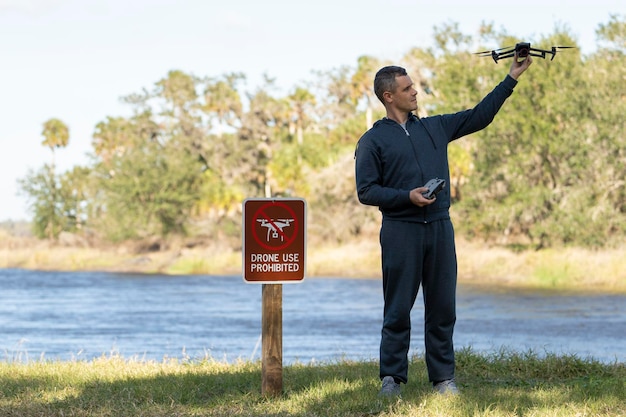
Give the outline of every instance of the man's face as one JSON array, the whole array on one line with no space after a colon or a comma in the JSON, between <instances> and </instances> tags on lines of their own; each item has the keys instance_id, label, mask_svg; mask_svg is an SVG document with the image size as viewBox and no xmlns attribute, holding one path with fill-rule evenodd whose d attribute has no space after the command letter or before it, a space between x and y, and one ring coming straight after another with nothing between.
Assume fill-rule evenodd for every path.
<instances>
[{"instance_id":1,"label":"man's face","mask_svg":"<svg viewBox=\"0 0 626 417\"><path fill-rule=\"evenodd\" d=\"M417 96L417 92L411 79L407 74L403 76L397 76L396 79L397 86L394 92L391 93L390 97L392 106L401 111L406 112L410 112L415 110L418 108L416 96Z\"/></svg>"}]
</instances>

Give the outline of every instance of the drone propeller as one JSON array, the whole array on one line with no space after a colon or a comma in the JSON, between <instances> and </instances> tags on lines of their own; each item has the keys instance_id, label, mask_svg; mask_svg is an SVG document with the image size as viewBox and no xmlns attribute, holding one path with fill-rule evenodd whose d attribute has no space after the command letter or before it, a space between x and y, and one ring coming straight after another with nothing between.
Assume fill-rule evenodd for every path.
<instances>
[{"instance_id":1,"label":"drone propeller","mask_svg":"<svg viewBox=\"0 0 626 417\"><path fill-rule=\"evenodd\" d=\"M489 56L494 52L498 53L497 52L505 50L515 48L513 47L505 47L501 48L490 50L483 51L474 53L474 54L481 55Z\"/></svg>"},{"instance_id":2,"label":"drone propeller","mask_svg":"<svg viewBox=\"0 0 626 417\"><path fill-rule=\"evenodd\" d=\"M552 46L551 51L552 56L550 60L552 61L555 57L557 52L558 52L562 49L570 49L575 48L577 47L569 46ZM541 56L544 58L545 58L545 56ZM544 52L548 52L549 53L548 51L544 51Z\"/></svg>"}]
</instances>

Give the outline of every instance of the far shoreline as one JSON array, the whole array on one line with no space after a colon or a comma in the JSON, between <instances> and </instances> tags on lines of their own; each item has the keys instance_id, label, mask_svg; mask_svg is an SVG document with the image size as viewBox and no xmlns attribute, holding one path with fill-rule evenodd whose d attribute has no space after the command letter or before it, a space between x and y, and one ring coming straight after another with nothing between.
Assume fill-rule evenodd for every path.
<instances>
[{"instance_id":1,"label":"far shoreline","mask_svg":"<svg viewBox=\"0 0 626 417\"><path fill-rule=\"evenodd\" d=\"M483 285L492 288L538 289L562 292L607 293L626 294L626 262L621 249L608 249L596 251L578 248L570 248L516 251L501 247L457 239L457 253L459 268L459 284ZM0 268L9 269L48 270L73 272L82 271L93 271L140 274L241 276L241 252L214 244L189 248L185 247L173 247L165 250L136 252L125 246L102 248L53 244L45 241L31 241L0 242ZM380 279L380 249L376 239L361 239L341 244L309 245L307 249L305 277L318 278L341 278Z\"/></svg>"}]
</instances>

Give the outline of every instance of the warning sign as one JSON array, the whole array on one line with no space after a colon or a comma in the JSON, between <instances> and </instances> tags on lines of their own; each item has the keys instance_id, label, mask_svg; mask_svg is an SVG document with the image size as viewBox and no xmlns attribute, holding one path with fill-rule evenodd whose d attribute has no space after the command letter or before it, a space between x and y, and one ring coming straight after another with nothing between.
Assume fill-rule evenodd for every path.
<instances>
[{"instance_id":1,"label":"warning sign","mask_svg":"<svg viewBox=\"0 0 626 417\"><path fill-rule=\"evenodd\" d=\"M243 204L243 276L245 281L257 283L271 283L294 282L303 281L305 272L306 228L306 202L302 199L246 199Z\"/></svg>"}]
</instances>

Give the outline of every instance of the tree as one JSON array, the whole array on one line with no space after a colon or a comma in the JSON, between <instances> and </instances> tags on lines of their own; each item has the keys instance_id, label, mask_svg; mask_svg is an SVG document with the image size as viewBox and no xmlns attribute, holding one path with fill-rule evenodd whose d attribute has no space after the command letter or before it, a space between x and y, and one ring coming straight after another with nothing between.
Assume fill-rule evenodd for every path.
<instances>
[{"instance_id":1,"label":"tree","mask_svg":"<svg viewBox=\"0 0 626 417\"><path fill-rule=\"evenodd\" d=\"M223 129L223 125L235 127L239 124L243 109L242 101L239 93L236 88L239 81L245 80L245 76L240 73L233 73L224 75L223 79L210 79L205 88L204 93L205 104L203 108L206 113L214 114L217 121L217 129L216 133L218 138L222 138Z\"/></svg>"},{"instance_id":2,"label":"tree","mask_svg":"<svg viewBox=\"0 0 626 417\"><path fill-rule=\"evenodd\" d=\"M293 113L293 119L295 123L297 143L302 146L303 142L303 137L306 126L316 102L315 97L308 89L301 87L296 87L292 94L288 95L288 100L291 106Z\"/></svg>"},{"instance_id":3,"label":"tree","mask_svg":"<svg viewBox=\"0 0 626 417\"><path fill-rule=\"evenodd\" d=\"M52 118L44 122L42 133L44 140L42 141L42 145L49 147L53 155L54 160L54 152L56 148L66 147L69 142L69 129L62 121L56 118Z\"/></svg>"},{"instance_id":4,"label":"tree","mask_svg":"<svg viewBox=\"0 0 626 417\"><path fill-rule=\"evenodd\" d=\"M317 72L317 79L314 85L316 93L314 92L317 104L316 109L320 116L320 125L326 128L329 133L335 128L347 119L355 117L357 104L352 98L351 71L347 65L327 71L321 71Z\"/></svg>"},{"instance_id":5,"label":"tree","mask_svg":"<svg viewBox=\"0 0 626 417\"><path fill-rule=\"evenodd\" d=\"M266 78L266 83L253 94L249 95L249 111L244 114L242 127L237 134L240 145L238 152L233 155L238 168L235 172L245 171L242 178L244 185L244 192L249 195L271 197L274 180L269 166L276 150L284 139L289 136L289 127L292 111L287 100L273 96L270 91L273 87L273 80Z\"/></svg>"},{"instance_id":6,"label":"tree","mask_svg":"<svg viewBox=\"0 0 626 417\"><path fill-rule=\"evenodd\" d=\"M42 145L49 147L52 153L52 163L37 173L32 172L21 182L22 188L31 198L31 207L35 215L35 219L33 223L35 232L39 237L56 238L63 229L63 218L60 208L62 197L59 193L59 185L55 173L55 149L68 146L69 140L69 129L62 121L56 118L52 118L43 123L42 135L44 139Z\"/></svg>"},{"instance_id":7,"label":"tree","mask_svg":"<svg viewBox=\"0 0 626 417\"><path fill-rule=\"evenodd\" d=\"M134 131L135 127L131 121L121 117L112 117L108 116L106 120L98 123L95 128L92 138L92 145L95 155L100 158L107 165L115 155L123 155L132 145L132 138L135 133ZM149 122L146 127L148 130L146 134L158 132L158 128L155 123ZM143 120L150 120L150 113L144 113L147 117Z\"/></svg>"},{"instance_id":8,"label":"tree","mask_svg":"<svg viewBox=\"0 0 626 417\"><path fill-rule=\"evenodd\" d=\"M123 98L133 108L132 117L106 117L93 131L93 164L56 177L48 165L23 180L23 189L30 197L41 237L88 226L114 240L157 236L186 235L192 230L239 241L241 201L246 197L305 196L311 208L311 238L336 241L374 231L378 212L359 205L354 188L353 158L356 141L381 110L373 96L373 74L382 61L366 56L359 58L354 72L349 66L321 73L317 83L294 87L287 95L276 94L274 80L266 76L265 84L251 93L238 90L241 74L229 73L216 77L199 77L172 70L152 88ZM626 172L623 77L624 59L624 18L615 16L597 31L602 47L590 57L583 57L575 50L560 53L554 61L537 59L489 128L449 145L453 215L463 218L456 226L468 236L536 247L567 245L602 246L621 243L626 229ZM480 29L480 42L490 43L484 48L458 30L458 25L449 24L435 30L435 48L409 50L400 63L408 70L419 92L419 115L454 112L473 106L503 78L507 68L467 52L515 43L518 39L484 24ZM575 45L569 32L557 29L553 35L536 43ZM46 144L65 143L52 134ZM330 216L319 216L314 213L334 213Z\"/></svg>"},{"instance_id":9,"label":"tree","mask_svg":"<svg viewBox=\"0 0 626 417\"><path fill-rule=\"evenodd\" d=\"M89 218L89 204L93 199L89 192L94 189L91 185L91 176L92 170L87 167L76 166L62 175L59 180L59 197L61 213L64 220L62 229L63 231L76 232L82 230L88 222Z\"/></svg>"},{"instance_id":10,"label":"tree","mask_svg":"<svg viewBox=\"0 0 626 417\"><path fill-rule=\"evenodd\" d=\"M537 59L516 90L515 95L505 105L492 125L480 133L473 152L473 160L476 168L468 185L468 197L460 204L464 225L471 234L489 237L499 236L502 243L527 243L538 248L565 244L598 247L608 244L612 237L624 233L623 188L616 179L624 176L614 169L623 166L623 136L616 132L624 132L624 105L619 96L620 86L623 81L619 68L623 68L624 62L614 62L607 66L598 61L582 61L577 50L570 50L553 61ZM575 45L574 40L566 31L560 31L541 43ZM610 179L604 174L611 172Z\"/></svg>"},{"instance_id":11,"label":"tree","mask_svg":"<svg viewBox=\"0 0 626 417\"><path fill-rule=\"evenodd\" d=\"M95 185L99 192L96 204L91 210L95 217L92 221L113 240L158 236L163 237L173 234L185 234L190 214L195 202L199 200L203 165L196 152L182 144L172 132L161 129L150 113L140 113L123 122L112 118L98 125L98 143L103 143L101 139L114 134L124 134L123 148L117 146L118 152L107 152L107 159L101 159L95 170ZM121 143L118 141L106 141L106 143ZM175 133L177 126L172 126Z\"/></svg>"},{"instance_id":12,"label":"tree","mask_svg":"<svg viewBox=\"0 0 626 417\"><path fill-rule=\"evenodd\" d=\"M30 170L24 178L18 180L22 192L27 196L29 207L33 214L32 226L34 235L40 238L56 239L63 228L63 220L61 212L62 201L59 198L60 195L58 182L52 173L49 165L44 165L40 170L36 171Z\"/></svg>"},{"instance_id":13,"label":"tree","mask_svg":"<svg viewBox=\"0 0 626 417\"><path fill-rule=\"evenodd\" d=\"M201 104L196 92L198 79L181 71L170 71L167 76L156 83L153 91L126 97L127 102L135 106L135 114L129 118L109 118L96 126L93 142L97 159L95 184L99 191L97 200L92 208L93 222L113 240L154 236L164 237L173 234L185 235L193 207L200 198L203 172L206 168L207 156L204 140L206 133L201 123Z\"/></svg>"},{"instance_id":14,"label":"tree","mask_svg":"<svg viewBox=\"0 0 626 417\"><path fill-rule=\"evenodd\" d=\"M615 51L615 53L623 55L626 54L626 15L613 14L610 18L609 22L605 24L601 24L596 31L596 33L601 43L608 44L607 49Z\"/></svg>"},{"instance_id":15,"label":"tree","mask_svg":"<svg viewBox=\"0 0 626 417\"><path fill-rule=\"evenodd\" d=\"M160 80L155 85L156 87L154 95L165 99L170 105L169 113L175 117L180 117L189 112L193 109L198 97L196 89L196 79L191 75L185 73L179 70L171 70L166 77Z\"/></svg>"},{"instance_id":16,"label":"tree","mask_svg":"<svg viewBox=\"0 0 626 417\"><path fill-rule=\"evenodd\" d=\"M366 107L366 117L365 128L368 129L373 125L373 108L374 102L373 83L376 73L379 68L380 64L379 60L371 56L364 55L359 57L357 61L357 68L351 79L352 97L355 103L364 98Z\"/></svg>"}]
</instances>

